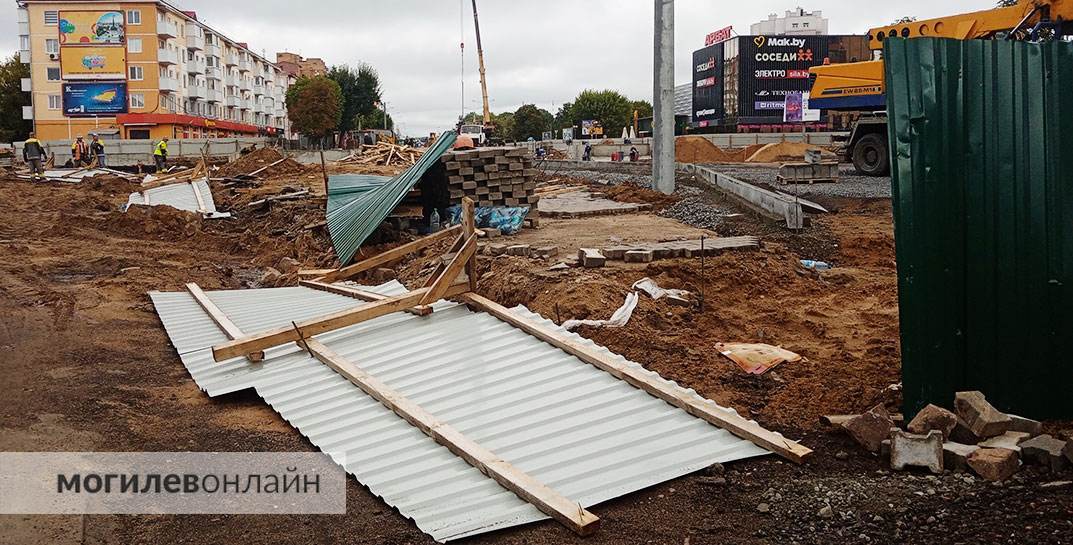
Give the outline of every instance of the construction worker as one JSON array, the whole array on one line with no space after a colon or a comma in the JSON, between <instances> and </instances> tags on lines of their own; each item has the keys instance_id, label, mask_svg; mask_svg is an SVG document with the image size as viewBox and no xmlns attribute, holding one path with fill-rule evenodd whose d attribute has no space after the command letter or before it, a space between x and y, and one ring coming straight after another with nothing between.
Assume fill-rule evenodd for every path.
<instances>
[{"instance_id":1,"label":"construction worker","mask_svg":"<svg viewBox=\"0 0 1073 545\"><path fill-rule=\"evenodd\" d=\"M166 168L167 150L167 145L169 138L165 136L161 140L154 148L154 159L156 166L157 172L161 172Z\"/></svg>"},{"instance_id":2,"label":"construction worker","mask_svg":"<svg viewBox=\"0 0 1073 545\"><path fill-rule=\"evenodd\" d=\"M583 156L582 161L591 161L592 148L591 144L587 141L584 146Z\"/></svg>"},{"instance_id":3,"label":"construction worker","mask_svg":"<svg viewBox=\"0 0 1073 545\"><path fill-rule=\"evenodd\" d=\"M78 135L75 142L72 145L72 165L76 168L89 164L89 150L88 146L84 140L82 135Z\"/></svg>"},{"instance_id":4,"label":"construction worker","mask_svg":"<svg viewBox=\"0 0 1073 545\"><path fill-rule=\"evenodd\" d=\"M45 155L45 151L39 140L36 139L35 133L31 132L24 144L23 151L23 160L30 166L32 178L36 179L43 178L44 171L43 164Z\"/></svg>"},{"instance_id":5,"label":"construction worker","mask_svg":"<svg viewBox=\"0 0 1073 545\"><path fill-rule=\"evenodd\" d=\"M104 168L106 165L105 148L97 133L91 133L91 142L89 148L91 157L96 159L98 167Z\"/></svg>"}]
</instances>

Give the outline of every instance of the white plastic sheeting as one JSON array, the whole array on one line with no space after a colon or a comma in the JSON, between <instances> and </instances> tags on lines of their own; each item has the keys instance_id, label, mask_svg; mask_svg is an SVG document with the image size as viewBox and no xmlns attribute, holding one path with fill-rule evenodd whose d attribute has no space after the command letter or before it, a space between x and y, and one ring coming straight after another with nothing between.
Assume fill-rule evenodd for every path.
<instances>
[{"instance_id":1,"label":"white plastic sheeting","mask_svg":"<svg viewBox=\"0 0 1073 545\"><path fill-rule=\"evenodd\" d=\"M131 194L128 199L127 207L135 205L145 205L152 206L165 205L181 210L193 212L200 212L210 218L227 217L231 215L217 211L207 179L202 179L192 182L181 182L162 186ZM199 204L197 192L200 193L204 208ZM196 194L194 185L198 189Z\"/></svg>"},{"instance_id":2,"label":"white plastic sheeting","mask_svg":"<svg viewBox=\"0 0 1073 545\"><path fill-rule=\"evenodd\" d=\"M428 317L397 313L317 336L327 346L479 444L555 490L587 507L722 462L765 454L765 450L690 415L490 315L472 311L463 305L440 301ZM545 515L438 444L294 344L268 349L264 362L253 365L242 357L215 364L210 347L227 339L188 293L150 293L173 344L197 384L212 396L251 387L315 445L328 454L345 453L345 470L439 542L545 519ZM247 334L367 303L306 288L267 289L207 292L211 300ZM366 289L384 294L400 294L405 288L396 282ZM558 327L521 307L512 310L551 328ZM567 332L579 343L593 347L592 342ZM638 365L601 349L627 366ZM682 388L683 395L697 395Z\"/></svg>"}]
</instances>

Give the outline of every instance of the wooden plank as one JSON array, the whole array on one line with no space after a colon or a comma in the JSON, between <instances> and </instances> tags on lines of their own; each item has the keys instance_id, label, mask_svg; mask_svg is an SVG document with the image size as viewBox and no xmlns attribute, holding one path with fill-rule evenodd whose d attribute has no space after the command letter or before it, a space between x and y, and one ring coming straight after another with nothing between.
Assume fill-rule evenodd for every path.
<instances>
[{"instance_id":1,"label":"wooden plank","mask_svg":"<svg viewBox=\"0 0 1073 545\"><path fill-rule=\"evenodd\" d=\"M480 471L581 536L590 535L598 529L600 520L597 516L501 458L493 452L470 439L382 382L345 359L317 340L311 339L305 341L305 347L319 360L398 415Z\"/></svg>"},{"instance_id":2,"label":"wooden plank","mask_svg":"<svg viewBox=\"0 0 1073 545\"><path fill-rule=\"evenodd\" d=\"M331 273L338 269L302 269L298 271L298 276L304 278L318 278Z\"/></svg>"},{"instance_id":3,"label":"wooden plank","mask_svg":"<svg viewBox=\"0 0 1073 545\"><path fill-rule=\"evenodd\" d=\"M205 202L196 181L192 180L188 182L196 198L198 205L198 211L202 213L207 213L208 211L206 207Z\"/></svg>"},{"instance_id":4,"label":"wooden plank","mask_svg":"<svg viewBox=\"0 0 1073 545\"><path fill-rule=\"evenodd\" d=\"M431 287L443 272L447 265L441 261L437 265L433 272L429 277L423 287ZM459 252L467 239L464 234L459 236L453 244L451 248L449 248L445 255Z\"/></svg>"},{"instance_id":5,"label":"wooden plank","mask_svg":"<svg viewBox=\"0 0 1073 545\"><path fill-rule=\"evenodd\" d=\"M409 254L435 244L463 230L461 226L455 226L370 257L360 262L341 268L317 279L322 282L331 283L348 279L360 273L370 269L401 258Z\"/></svg>"},{"instance_id":6,"label":"wooden plank","mask_svg":"<svg viewBox=\"0 0 1073 545\"><path fill-rule=\"evenodd\" d=\"M213 303L200 287L195 283L187 283L186 287L188 291L194 298L202 308L230 339L235 339L244 337L245 333L233 323L221 309ZM264 359L264 352L256 352L246 355L250 361L258 362Z\"/></svg>"},{"instance_id":7,"label":"wooden plank","mask_svg":"<svg viewBox=\"0 0 1073 545\"><path fill-rule=\"evenodd\" d=\"M648 393L684 410L693 415L749 441L775 452L796 463L801 463L812 453L810 449L774 433L728 410L721 409L711 403L705 403L683 393L675 386L664 380L651 377L640 371L608 358L598 350L580 344L558 331L549 329L533 321L516 315L506 308L473 292L460 296L466 303L492 315L615 376Z\"/></svg>"},{"instance_id":8,"label":"wooden plank","mask_svg":"<svg viewBox=\"0 0 1073 545\"><path fill-rule=\"evenodd\" d=\"M263 167L260 168L250 173L249 172L249 176L256 176L269 168L277 165L282 163L287 160L287 156L283 158Z\"/></svg>"},{"instance_id":9,"label":"wooden plank","mask_svg":"<svg viewBox=\"0 0 1073 545\"><path fill-rule=\"evenodd\" d=\"M417 290L394 296L390 296L366 306L341 311L299 322L291 326L286 326L258 333L213 346L213 358L218 362L231 358L241 356L290 342L299 340L299 332L306 338L366 321L419 305L430 289L422 288ZM467 284L449 289L443 297L448 297L469 291Z\"/></svg>"},{"instance_id":10,"label":"wooden plank","mask_svg":"<svg viewBox=\"0 0 1073 545\"><path fill-rule=\"evenodd\" d=\"M300 286L354 298L366 301L379 301L387 298L388 296L365 290L348 286L342 286L334 284L329 284L313 280L301 280L299 283ZM403 310L406 312L417 315L427 315L433 310L428 306L422 306Z\"/></svg>"},{"instance_id":11,"label":"wooden plank","mask_svg":"<svg viewBox=\"0 0 1073 545\"><path fill-rule=\"evenodd\" d=\"M471 259L475 255L477 244L477 238L476 234L470 234L467 240L451 262L437 278L433 285L428 288L428 292L422 300L420 305L427 305L444 297L449 287L454 284L456 279L462 270L466 268Z\"/></svg>"}]
</instances>

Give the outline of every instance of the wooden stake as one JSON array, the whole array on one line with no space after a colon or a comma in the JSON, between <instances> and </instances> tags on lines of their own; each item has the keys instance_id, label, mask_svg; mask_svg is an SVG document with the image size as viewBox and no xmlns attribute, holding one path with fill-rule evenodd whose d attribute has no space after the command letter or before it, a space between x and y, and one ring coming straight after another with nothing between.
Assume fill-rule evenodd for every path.
<instances>
[{"instance_id":1,"label":"wooden stake","mask_svg":"<svg viewBox=\"0 0 1073 545\"><path fill-rule=\"evenodd\" d=\"M763 428L758 424L751 422L731 411L720 407L707 400L701 401L685 393L678 387L658 377L652 377L641 370L623 364L607 356L601 351L584 345L556 330L552 330L531 320L520 317L501 305L474 293L466 293L460 298L473 307L484 311L584 361L601 369L626 382L691 414L727 431L777 453L794 462L801 463L812 453L810 449Z\"/></svg>"},{"instance_id":2,"label":"wooden stake","mask_svg":"<svg viewBox=\"0 0 1073 545\"><path fill-rule=\"evenodd\" d=\"M477 244L477 238L475 234L471 234L460 250L451 262L437 278L429 288L427 293L420 303L422 305L428 305L444 297L449 287L455 283L455 280L462 270L468 267L475 252ZM466 285L472 285L471 281Z\"/></svg>"},{"instance_id":3,"label":"wooden stake","mask_svg":"<svg viewBox=\"0 0 1073 545\"><path fill-rule=\"evenodd\" d=\"M501 458L491 451L475 442L387 385L345 359L322 343L313 339L305 339L305 345L317 359L334 370L370 396L483 473L564 525L579 535L590 535L598 529L600 520L597 516Z\"/></svg>"},{"instance_id":4,"label":"wooden stake","mask_svg":"<svg viewBox=\"0 0 1073 545\"><path fill-rule=\"evenodd\" d=\"M187 283L186 287L188 291L194 298L202 308L225 334L231 339L241 338L246 335L228 318L224 312L216 306L196 283ZM257 362L264 360L264 352L255 352L247 356L250 361Z\"/></svg>"},{"instance_id":5,"label":"wooden stake","mask_svg":"<svg viewBox=\"0 0 1073 545\"><path fill-rule=\"evenodd\" d=\"M321 146L320 153L320 157L322 169L322 173L324 182L325 195L328 196L329 186L329 177L326 168L326 164L324 155L323 150L323 146Z\"/></svg>"},{"instance_id":6,"label":"wooden stake","mask_svg":"<svg viewBox=\"0 0 1073 545\"><path fill-rule=\"evenodd\" d=\"M473 200L468 197L464 197L462 201L462 220L464 228L464 235L468 241L472 236L475 240L476 221L475 218L475 204ZM476 251L469 258L466 263L465 269L469 278L470 291L476 292L477 288L477 274Z\"/></svg>"}]
</instances>

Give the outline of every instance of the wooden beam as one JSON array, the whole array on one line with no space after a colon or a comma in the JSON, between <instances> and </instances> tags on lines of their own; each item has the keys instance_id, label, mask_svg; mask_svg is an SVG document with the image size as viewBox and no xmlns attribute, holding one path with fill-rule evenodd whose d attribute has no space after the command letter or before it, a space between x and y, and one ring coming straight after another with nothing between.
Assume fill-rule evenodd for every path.
<instances>
[{"instance_id":1,"label":"wooden beam","mask_svg":"<svg viewBox=\"0 0 1073 545\"><path fill-rule=\"evenodd\" d=\"M598 529L600 520L597 516L501 458L491 451L470 439L368 373L346 360L319 341L310 338L304 342L307 349L320 361L337 372L363 391L480 471L581 536L590 535Z\"/></svg>"},{"instance_id":2,"label":"wooden beam","mask_svg":"<svg viewBox=\"0 0 1073 545\"><path fill-rule=\"evenodd\" d=\"M476 224L475 213L475 203L470 197L464 197L462 201L462 221L464 229L464 235L468 241L473 236L475 241ZM471 291L476 292L477 286L476 251L466 261L465 268L469 281Z\"/></svg>"},{"instance_id":3,"label":"wooden beam","mask_svg":"<svg viewBox=\"0 0 1073 545\"><path fill-rule=\"evenodd\" d=\"M392 249L325 275L317 279L322 282L331 283L348 279L362 272L401 258L409 254L435 244L463 230L460 226L455 226Z\"/></svg>"},{"instance_id":4,"label":"wooden beam","mask_svg":"<svg viewBox=\"0 0 1073 545\"><path fill-rule=\"evenodd\" d=\"M387 298L388 296L365 290L348 286L342 286L334 284L328 284L313 280L300 280L300 286L354 298L366 301L379 301ZM414 308L404 309L405 312L416 315L426 315L432 312L431 306L420 306Z\"/></svg>"},{"instance_id":5,"label":"wooden beam","mask_svg":"<svg viewBox=\"0 0 1073 545\"><path fill-rule=\"evenodd\" d=\"M693 415L749 441L775 452L796 463L801 463L812 453L810 449L774 433L728 410L722 410L710 403L702 402L681 392L679 388L662 379L651 377L640 371L609 358L597 350L581 344L562 333L515 314L508 309L482 296L472 293L460 296L466 303L490 314L613 375L650 394L684 410Z\"/></svg>"},{"instance_id":6,"label":"wooden beam","mask_svg":"<svg viewBox=\"0 0 1073 545\"><path fill-rule=\"evenodd\" d=\"M225 334L231 339L235 339L245 337L245 333L233 323L221 309L213 303L200 287L195 283L189 283L185 285L189 292L202 308ZM264 359L264 352L256 352L246 355L250 361L258 362Z\"/></svg>"},{"instance_id":7,"label":"wooden beam","mask_svg":"<svg viewBox=\"0 0 1073 545\"><path fill-rule=\"evenodd\" d=\"M433 272L429 277L423 287L431 287L443 272L447 265L441 260L437 265ZM465 234L461 234L444 255L457 253L461 250L467 239Z\"/></svg>"},{"instance_id":8,"label":"wooden beam","mask_svg":"<svg viewBox=\"0 0 1073 545\"><path fill-rule=\"evenodd\" d=\"M435 282L428 289L429 291L421 302L421 305L428 305L444 297L449 287L453 285L456 279L463 269L467 267L471 259L475 255L477 244L477 238L475 234L471 234L460 250L451 262L437 278ZM471 282L467 280L467 285L471 285Z\"/></svg>"},{"instance_id":9,"label":"wooden beam","mask_svg":"<svg viewBox=\"0 0 1073 545\"><path fill-rule=\"evenodd\" d=\"M317 278L322 277L333 272L338 269L300 269L298 272L298 276L304 278Z\"/></svg>"},{"instance_id":10,"label":"wooden beam","mask_svg":"<svg viewBox=\"0 0 1073 545\"><path fill-rule=\"evenodd\" d=\"M400 295L387 297L369 305L337 312L299 322L291 326L286 326L247 336L217 345L212 347L214 360L218 362L231 358L248 354L290 342L298 341L300 337L299 332L306 338L366 321L419 305L430 288L422 288ZM468 285L462 285L449 290L444 296L458 295L468 290Z\"/></svg>"},{"instance_id":11,"label":"wooden beam","mask_svg":"<svg viewBox=\"0 0 1073 545\"><path fill-rule=\"evenodd\" d=\"M277 165L282 163L287 160L287 156L281 159L270 164L260 168L250 173L249 172L249 176L256 176L269 168Z\"/></svg>"}]
</instances>

